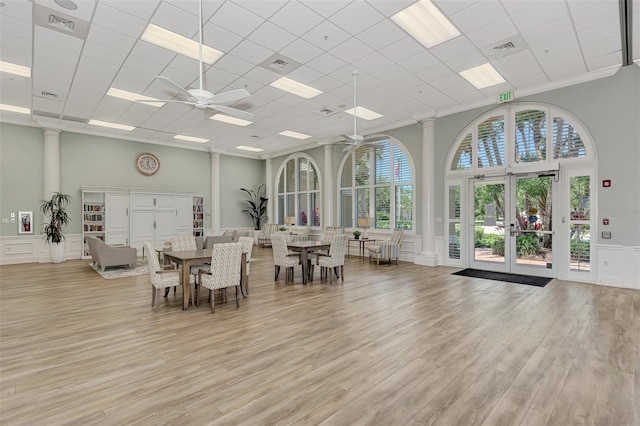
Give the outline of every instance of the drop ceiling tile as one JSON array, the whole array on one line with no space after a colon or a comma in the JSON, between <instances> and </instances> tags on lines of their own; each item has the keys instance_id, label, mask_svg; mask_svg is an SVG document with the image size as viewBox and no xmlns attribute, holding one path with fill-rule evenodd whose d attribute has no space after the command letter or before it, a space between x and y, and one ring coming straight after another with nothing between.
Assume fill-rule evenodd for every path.
<instances>
[{"instance_id":1,"label":"drop ceiling tile","mask_svg":"<svg viewBox=\"0 0 640 426\"><path fill-rule=\"evenodd\" d=\"M121 79L126 80L139 85L148 84L152 80L154 75L149 73L145 71L140 71L134 68L126 68L122 67L119 71L117 75L117 79Z\"/></svg>"},{"instance_id":2,"label":"drop ceiling tile","mask_svg":"<svg viewBox=\"0 0 640 426\"><path fill-rule=\"evenodd\" d=\"M464 36L460 36L434 47L430 49L430 52L441 61L446 61L449 59L459 57L468 53L479 50Z\"/></svg>"},{"instance_id":3,"label":"drop ceiling tile","mask_svg":"<svg viewBox=\"0 0 640 426\"><path fill-rule=\"evenodd\" d=\"M587 66L590 71L596 71L602 69L616 66L620 66L622 63L622 56L620 52L613 52L601 56L590 58L586 58Z\"/></svg>"},{"instance_id":4,"label":"drop ceiling tile","mask_svg":"<svg viewBox=\"0 0 640 426\"><path fill-rule=\"evenodd\" d=\"M2 13L0 21L2 28L3 35L8 32L13 37L29 41L32 40L32 29L33 27L30 21L29 22L8 16L3 15Z\"/></svg>"},{"instance_id":5,"label":"drop ceiling tile","mask_svg":"<svg viewBox=\"0 0 640 426\"><path fill-rule=\"evenodd\" d=\"M383 48L408 36L407 34L392 22L388 20L384 20L372 26L358 35L358 39L374 49L378 50Z\"/></svg>"},{"instance_id":6,"label":"drop ceiling tile","mask_svg":"<svg viewBox=\"0 0 640 426\"><path fill-rule=\"evenodd\" d=\"M314 87L326 93L331 91L341 86L343 86L343 82L332 77L328 75L324 75L324 76L316 80L312 83Z\"/></svg>"},{"instance_id":7,"label":"drop ceiling tile","mask_svg":"<svg viewBox=\"0 0 640 426\"><path fill-rule=\"evenodd\" d=\"M425 82L430 83L431 81L439 79L453 74L453 71L444 64L438 64L421 71L414 74Z\"/></svg>"},{"instance_id":8,"label":"drop ceiling tile","mask_svg":"<svg viewBox=\"0 0 640 426\"><path fill-rule=\"evenodd\" d=\"M576 30L579 32L606 22L619 22L619 7L618 2L612 1L603 1L592 7L586 8L573 14L572 17Z\"/></svg>"},{"instance_id":9,"label":"drop ceiling tile","mask_svg":"<svg viewBox=\"0 0 640 426\"><path fill-rule=\"evenodd\" d=\"M243 37L246 37L262 24L265 20L259 16L241 7L234 3L226 2L216 13L211 19L210 21L218 26Z\"/></svg>"},{"instance_id":10,"label":"drop ceiling tile","mask_svg":"<svg viewBox=\"0 0 640 426\"><path fill-rule=\"evenodd\" d=\"M259 45L249 40L246 39L240 43L229 52L235 56L251 63L258 64L262 62L271 56L275 52L269 49Z\"/></svg>"},{"instance_id":11,"label":"drop ceiling tile","mask_svg":"<svg viewBox=\"0 0 640 426\"><path fill-rule=\"evenodd\" d=\"M503 6L509 15L515 14L516 13L521 12L527 9L538 5L545 2L547 0L500 0Z\"/></svg>"},{"instance_id":12,"label":"drop ceiling tile","mask_svg":"<svg viewBox=\"0 0 640 426\"><path fill-rule=\"evenodd\" d=\"M48 59L36 56L34 58L34 67L36 70L40 70L41 74L45 71L50 74L55 74L65 76L69 76L70 81L75 71L75 63L71 65L56 61L52 61ZM32 75L37 76L35 72Z\"/></svg>"},{"instance_id":13,"label":"drop ceiling tile","mask_svg":"<svg viewBox=\"0 0 640 426\"><path fill-rule=\"evenodd\" d=\"M321 0L300 0L300 2L309 8L325 18L327 18L331 16L344 7L349 4L353 0L346 0L348 1L341 0L339 1L335 0L331 1Z\"/></svg>"},{"instance_id":14,"label":"drop ceiling tile","mask_svg":"<svg viewBox=\"0 0 640 426\"><path fill-rule=\"evenodd\" d=\"M394 64L389 67L385 68L374 73L373 74L374 77L382 81L389 81L398 80L406 77L410 75L406 70L398 65Z\"/></svg>"},{"instance_id":15,"label":"drop ceiling tile","mask_svg":"<svg viewBox=\"0 0 640 426\"><path fill-rule=\"evenodd\" d=\"M412 89L424 86L424 81L412 75L407 75L401 79L391 80L389 84L395 88L403 92L410 91Z\"/></svg>"},{"instance_id":16,"label":"drop ceiling tile","mask_svg":"<svg viewBox=\"0 0 640 426\"><path fill-rule=\"evenodd\" d=\"M502 40L504 40L517 35L518 31L509 18L505 18L492 25L485 26L471 32L467 36L472 43L479 48L492 45Z\"/></svg>"},{"instance_id":17,"label":"drop ceiling tile","mask_svg":"<svg viewBox=\"0 0 640 426\"><path fill-rule=\"evenodd\" d=\"M328 21L324 21L312 29L302 36L303 39L326 51L329 51L350 38L349 34L334 24Z\"/></svg>"},{"instance_id":18,"label":"drop ceiling tile","mask_svg":"<svg viewBox=\"0 0 640 426\"><path fill-rule=\"evenodd\" d=\"M421 98L439 91L427 83L422 82L422 84L418 86L415 86L409 89L404 91L404 93L412 98L417 99Z\"/></svg>"},{"instance_id":19,"label":"drop ceiling tile","mask_svg":"<svg viewBox=\"0 0 640 426\"><path fill-rule=\"evenodd\" d=\"M2 34L0 38L0 52L4 58L5 56L15 58L15 57L22 58L20 62L11 62L20 65L27 66L31 66L32 41L20 38L13 37L9 35Z\"/></svg>"},{"instance_id":20,"label":"drop ceiling tile","mask_svg":"<svg viewBox=\"0 0 640 426\"><path fill-rule=\"evenodd\" d=\"M331 54L341 60L347 63L351 63L356 61L374 52L370 47L355 38L351 38L332 49Z\"/></svg>"},{"instance_id":21,"label":"drop ceiling tile","mask_svg":"<svg viewBox=\"0 0 640 426\"><path fill-rule=\"evenodd\" d=\"M52 0L38 0L37 5L45 7L63 14L67 15L71 17L78 18L88 22L91 20L96 2L88 1L76 1L77 8L74 10L70 10L59 6Z\"/></svg>"},{"instance_id":22,"label":"drop ceiling tile","mask_svg":"<svg viewBox=\"0 0 640 426\"><path fill-rule=\"evenodd\" d=\"M242 37L216 25L209 23L204 25L203 34L203 43L224 53L229 52L243 40Z\"/></svg>"},{"instance_id":23,"label":"drop ceiling tile","mask_svg":"<svg viewBox=\"0 0 640 426\"><path fill-rule=\"evenodd\" d=\"M119 33L97 25L91 25L87 38L87 42L91 42L128 54L136 42L136 39Z\"/></svg>"},{"instance_id":24,"label":"drop ceiling tile","mask_svg":"<svg viewBox=\"0 0 640 426\"><path fill-rule=\"evenodd\" d=\"M456 13L458 13L479 3L479 0L458 0L454 1L446 0L432 0L432 3L442 11L445 15L450 16Z\"/></svg>"},{"instance_id":25,"label":"drop ceiling tile","mask_svg":"<svg viewBox=\"0 0 640 426\"><path fill-rule=\"evenodd\" d=\"M599 42L585 46L584 46L582 50L586 60L590 59L595 58L613 53L622 56L621 50L620 39L619 37L614 37L612 38L604 39Z\"/></svg>"},{"instance_id":26,"label":"drop ceiling tile","mask_svg":"<svg viewBox=\"0 0 640 426\"><path fill-rule=\"evenodd\" d=\"M493 26L496 22L501 20L507 16L501 4L496 1L484 1L472 5L449 16L450 21L463 33L470 32L486 26Z\"/></svg>"},{"instance_id":27,"label":"drop ceiling tile","mask_svg":"<svg viewBox=\"0 0 640 426\"><path fill-rule=\"evenodd\" d=\"M228 85L238 79L238 75L221 69L216 69L212 68L203 74L204 82L203 86L204 86L209 90L215 92L219 91L219 89ZM194 88L199 87L199 79L197 76L192 84Z\"/></svg>"},{"instance_id":28,"label":"drop ceiling tile","mask_svg":"<svg viewBox=\"0 0 640 426\"><path fill-rule=\"evenodd\" d=\"M460 75L456 74L453 74L437 79L432 80L428 83L435 88L441 91L446 91L450 88L457 86L462 86L460 85L468 84L465 79L463 79ZM470 88L474 86L469 85Z\"/></svg>"},{"instance_id":29,"label":"drop ceiling tile","mask_svg":"<svg viewBox=\"0 0 640 426\"><path fill-rule=\"evenodd\" d=\"M536 60L531 51L529 49L495 60L491 62L494 67L502 74L508 71L523 68L521 67L537 66Z\"/></svg>"},{"instance_id":30,"label":"drop ceiling tile","mask_svg":"<svg viewBox=\"0 0 640 426\"><path fill-rule=\"evenodd\" d=\"M31 87L31 79L11 75L4 73L0 73L0 103L31 108L30 107Z\"/></svg>"},{"instance_id":31,"label":"drop ceiling tile","mask_svg":"<svg viewBox=\"0 0 640 426\"><path fill-rule=\"evenodd\" d=\"M258 66L253 68L248 72L243 75L248 78L258 82L264 85L267 85L280 78L282 76L279 74L264 68Z\"/></svg>"},{"instance_id":32,"label":"drop ceiling tile","mask_svg":"<svg viewBox=\"0 0 640 426\"><path fill-rule=\"evenodd\" d=\"M570 34L570 35L545 43L532 47L531 50L536 58L541 61L545 60L545 58L566 54L569 52L579 51L579 44L574 34Z\"/></svg>"},{"instance_id":33,"label":"drop ceiling tile","mask_svg":"<svg viewBox=\"0 0 640 426\"><path fill-rule=\"evenodd\" d=\"M358 34L366 29L383 20L384 16L371 6L363 1L356 1L350 3L345 7L337 12L329 18L332 23L343 29L352 35Z\"/></svg>"},{"instance_id":34,"label":"drop ceiling tile","mask_svg":"<svg viewBox=\"0 0 640 426\"><path fill-rule=\"evenodd\" d=\"M32 110L42 111L50 113L61 114L63 110L64 106L64 102L33 96Z\"/></svg>"},{"instance_id":35,"label":"drop ceiling tile","mask_svg":"<svg viewBox=\"0 0 640 426\"><path fill-rule=\"evenodd\" d=\"M248 39L273 51L278 51L292 42L293 42L296 37L291 33L282 29L279 27L269 22L265 22L256 29L248 38Z\"/></svg>"},{"instance_id":36,"label":"drop ceiling tile","mask_svg":"<svg viewBox=\"0 0 640 426\"><path fill-rule=\"evenodd\" d=\"M152 44L143 41L139 41L134 46L130 54L132 56L153 62L157 65L166 66L176 57L176 53Z\"/></svg>"},{"instance_id":37,"label":"drop ceiling tile","mask_svg":"<svg viewBox=\"0 0 640 426\"><path fill-rule=\"evenodd\" d=\"M307 65L312 68L323 74L330 74L335 71L347 65L345 62L337 58L329 53L324 53L326 54L321 55L308 63Z\"/></svg>"},{"instance_id":38,"label":"drop ceiling tile","mask_svg":"<svg viewBox=\"0 0 640 426\"><path fill-rule=\"evenodd\" d=\"M137 38L145 29L147 25L147 21L133 16L118 9L114 8L103 2L97 4L96 8L96 12L92 22L94 24L109 28L112 30L131 37Z\"/></svg>"},{"instance_id":39,"label":"drop ceiling tile","mask_svg":"<svg viewBox=\"0 0 640 426\"><path fill-rule=\"evenodd\" d=\"M568 36L574 33L573 27L571 19L567 16L561 18L545 24L536 27L522 34L529 46L537 46L541 44L547 43L560 38Z\"/></svg>"},{"instance_id":40,"label":"drop ceiling tile","mask_svg":"<svg viewBox=\"0 0 640 426\"><path fill-rule=\"evenodd\" d=\"M314 87L313 82L325 75L309 67L304 65L290 72L287 76L292 79L307 85Z\"/></svg>"},{"instance_id":41,"label":"drop ceiling tile","mask_svg":"<svg viewBox=\"0 0 640 426\"><path fill-rule=\"evenodd\" d=\"M150 21L153 24L188 38L197 38L199 27L199 23L197 15L193 15L185 10L167 2L161 2L159 6L153 15Z\"/></svg>"},{"instance_id":42,"label":"drop ceiling tile","mask_svg":"<svg viewBox=\"0 0 640 426\"><path fill-rule=\"evenodd\" d=\"M377 52L374 52L363 58L353 62L354 68L365 70L370 73L372 73L387 67L393 65L393 62L383 55Z\"/></svg>"},{"instance_id":43,"label":"drop ceiling tile","mask_svg":"<svg viewBox=\"0 0 640 426\"><path fill-rule=\"evenodd\" d=\"M234 2L240 6L265 19L269 19L287 4L288 0L271 0L267 1L261 0L234 0Z\"/></svg>"},{"instance_id":44,"label":"drop ceiling tile","mask_svg":"<svg viewBox=\"0 0 640 426\"><path fill-rule=\"evenodd\" d=\"M31 24L33 15L32 6L31 2L21 1L11 1L5 2L5 6L2 8L2 12L0 15L0 26L4 27L5 19L9 18L13 18L18 19L24 22Z\"/></svg>"},{"instance_id":45,"label":"drop ceiling tile","mask_svg":"<svg viewBox=\"0 0 640 426\"><path fill-rule=\"evenodd\" d=\"M119 67L126 57L127 55L126 53L116 50L110 48L106 46L101 45L91 42L86 42L83 51L83 57L87 57L90 58L114 65L116 65Z\"/></svg>"},{"instance_id":46,"label":"drop ceiling tile","mask_svg":"<svg viewBox=\"0 0 640 426\"><path fill-rule=\"evenodd\" d=\"M414 73L425 69L429 67L440 63L440 61L428 51L426 50L403 60L398 62L399 65L406 69L410 72Z\"/></svg>"},{"instance_id":47,"label":"drop ceiling tile","mask_svg":"<svg viewBox=\"0 0 640 426\"><path fill-rule=\"evenodd\" d=\"M578 32L578 38L582 46L594 44L599 42L602 40L617 37L620 45L620 32L618 22L616 19L615 21L611 21L588 28L582 31Z\"/></svg>"},{"instance_id":48,"label":"drop ceiling tile","mask_svg":"<svg viewBox=\"0 0 640 426\"><path fill-rule=\"evenodd\" d=\"M487 58L481 53L478 51L470 52L462 56L448 60L447 63L448 67L452 69L456 73L484 64L488 62Z\"/></svg>"},{"instance_id":49,"label":"drop ceiling tile","mask_svg":"<svg viewBox=\"0 0 640 426\"><path fill-rule=\"evenodd\" d=\"M568 6L571 13L576 13L588 8L594 7L607 0L582 0L580 1L572 1L568 2Z\"/></svg>"},{"instance_id":50,"label":"drop ceiling tile","mask_svg":"<svg viewBox=\"0 0 640 426\"><path fill-rule=\"evenodd\" d=\"M149 20L161 1L159 0L139 0L135 1L109 1L108 6L114 8L143 20ZM205 2L210 4L210 1Z\"/></svg>"},{"instance_id":51,"label":"drop ceiling tile","mask_svg":"<svg viewBox=\"0 0 640 426\"><path fill-rule=\"evenodd\" d=\"M144 73L152 77L161 73L166 66L166 65L155 62L150 61L133 55L131 55L122 64L123 68L128 68L136 70L144 70Z\"/></svg>"},{"instance_id":52,"label":"drop ceiling tile","mask_svg":"<svg viewBox=\"0 0 640 426\"><path fill-rule=\"evenodd\" d=\"M415 0L370 0L367 2L376 9L383 15L387 17L390 17L394 15L414 3L415 3Z\"/></svg>"},{"instance_id":53,"label":"drop ceiling tile","mask_svg":"<svg viewBox=\"0 0 640 426\"><path fill-rule=\"evenodd\" d=\"M319 56L324 53L322 50L304 40L301 39L297 39L279 51L281 54L300 63L305 63Z\"/></svg>"},{"instance_id":54,"label":"drop ceiling tile","mask_svg":"<svg viewBox=\"0 0 640 426\"><path fill-rule=\"evenodd\" d=\"M301 36L314 27L322 22L324 18L300 2L287 2L286 5L276 12L270 19L271 22L285 30L298 36Z\"/></svg>"},{"instance_id":55,"label":"drop ceiling tile","mask_svg":"<svg viewBox=\"0 0 640 426\"><path fill-rule=\"evenodd\" d=\"M548 0L537 4L522 11L511 15L511 17L519 30L523 33L537 27L559 19L568 15L567 4L563 1Z\"/></svg>"},{"instance_id":56,"label":"drop ceiling tile","mask_svg":"<svg viewBox=\"0 0 640 426\"><path fill-rule=\"evenodd\" d=\"M110 83L117 74L119 70L119 67L112 64L107 63L85 56L83 56L80 61L77 68L75 78L88 79L97 83L106 81L108 86ZM131 90L125 88L120 89Z\"/></svg>"},{"instance_id":57,"label":"drop ceiling tile","mask_svg":"<svg viewBox=\"0 0 640 426\"><path fill-rule=\"evenodd\" d=\"M398 62L425 51L425 48L411 37L405 37L381 49L380 52L381 53L394 62Z\"/></svg>"},{"instance_id":58,"label":"drop ceiling tile","mask_svg":"<svg viewBox=\"0 0 640 426\"><path fill-rule=\"evenodd\" d=\"M49 46L56 47L70 52L76 54L80 54L84 41L72 36L48 29L43 28L38 26L34 26L34 42L43 44Z\"/></svg>"},{"instance_id":59,"label":"drop ceiling tile","mask_svg":"<svg viewBox=\"0 0 640 426\"><path fill-rule=\"evenodd\" d=\"M230 54L225 55L216 62L214 66L215 69L221 69L229 72L236 75L240 75L244 74L255 67L252 63L236 57Z\"/></svg>"},{"instance_id":60,"label":"drop ceiling tile","mask_svg":"<svg viewBox=\"0 0 640 426\"><path fill-rule=\"evenodd\" d=\"M541 59L539 62L545 72L552 81L568 77L572 75L585 73L587 70L582 57L579 51L570 51L563 54Z\"/></svg>"}]
</instances>

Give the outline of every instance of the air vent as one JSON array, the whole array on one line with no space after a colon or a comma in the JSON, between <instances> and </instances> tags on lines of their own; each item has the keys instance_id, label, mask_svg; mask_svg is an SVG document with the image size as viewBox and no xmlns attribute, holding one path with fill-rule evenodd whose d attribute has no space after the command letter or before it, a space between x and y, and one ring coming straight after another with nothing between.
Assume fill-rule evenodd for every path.
<instances>
[{"instance_id":1,"label":"air vent","mask_svg":"<svg viewBox=\"0 0 640 426\"><path fill-rule=\"evenodd\" d=\"M50 13L48 23L51 26L71 32L74 32L75 23L72 21Z\"/></svg>"},{"instance_id":2,"label":"air vent","mask_svg":"<svg viewBox=\"0 0 640 426\"><path fill-rule=\"evenodd\" d=\"M528 45L522 37L518 35L498 42L497 44L483 48L482 50L484 54L488 59L493 60L514 54L522 51L528 49Z\"/></svg>"},{"instance_id":3,"label":"air vent","mask_svg":"<svg viewBox=\"0 0 640 426\"><path fill-rule=\"evenodd\" d=\"M332 115L336 113L336 111L334 111L328 108L324 108L318 111L314 111L315 114L320 115L324 117L327 117Z\"/></svg>"},{"instance_id":4,"label":"air vent","mask_svg":"<svg viewBox=\"0 0 640 426\"><path fill-rule=\"evenodd\" d=\"M301 64L291 59L279 54L275 54L270 57L261 63L260 66L264 68L282 75L285 75L296 69L301 66Z\"/></svg>"},{"instance_id":5,"label":"air vent","mask_svg":"<svg viewBox=\"0 0 640 426\"><path fill-rule=\"evenodd\" d=\"M46 98L53 99L57 100L59 97L59 95L57 94L45 91L42 91L41 93L42 97Z\"/></svg>"}]
</instances>

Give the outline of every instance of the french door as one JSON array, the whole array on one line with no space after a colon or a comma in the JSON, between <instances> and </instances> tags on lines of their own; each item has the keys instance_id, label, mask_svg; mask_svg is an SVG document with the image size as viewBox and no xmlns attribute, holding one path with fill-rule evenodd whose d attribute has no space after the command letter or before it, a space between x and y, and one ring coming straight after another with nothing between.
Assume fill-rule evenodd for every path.
<instances>
[{"instance_id":1,"label":"french door","mask_svg":"<svg viewBox=\"0 0 640 426\"><path fill-rule=\"evenodd\" d=\"M528 275L556 277L553 250L553 241L554 237L552 208L556 181L556 174L529 174L470 179L471 211L469 216L471 219L469 236L470 240L470 264L471 268Z\"/></svg>"}]
</instances>

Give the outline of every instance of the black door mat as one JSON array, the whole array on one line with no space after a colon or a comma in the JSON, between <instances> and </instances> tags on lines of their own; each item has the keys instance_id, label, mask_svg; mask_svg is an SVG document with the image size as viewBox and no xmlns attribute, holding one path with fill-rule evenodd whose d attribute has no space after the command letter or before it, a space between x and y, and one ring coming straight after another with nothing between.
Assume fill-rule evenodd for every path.
<instances>
[{"instance_id":1,"label":"black door mat","mask_svg":"<svg viewBox=\"0 0 640 426\"><path fill-rule=\"evenodd\" d=\"M546 286L553 278L530 276L515 274L496 272L473 269L465 269L451 274L456 275L478 278L494 280L542 287Z\"/></svg>"}]
</instances>

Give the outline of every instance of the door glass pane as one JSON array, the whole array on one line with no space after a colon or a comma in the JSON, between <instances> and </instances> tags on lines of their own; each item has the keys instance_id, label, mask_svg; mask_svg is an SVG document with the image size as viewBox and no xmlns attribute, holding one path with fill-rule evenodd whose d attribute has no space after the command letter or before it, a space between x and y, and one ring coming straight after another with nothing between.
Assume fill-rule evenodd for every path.
<instances>
[{"instance_id":1,"label":"door glass pane","mask_svg":"<svg viewBox=\"0 0 640 426\"><path fill-rule=\"evenodd\" d=\"M531 267L552 268L553 257L552 246L552 207L551 203L552 187L552 177L537 177L533 178L516 178L516 199L515 224L516 235L515 239L516 249L516 264Z\"/></svg>"},{"instance_id":2,"label":"door glass pane","mask_svg":"<svg viewBox=\"0 0 640 426\"><path fill-rule=\"evenodd\" d=\"M390 204L390 187L376 187L375 190L375 229L391 229L390 217L391 219Z\"/></svg>"},{"instance_id":3,"label":"door glass pane","mask_svg":"<svg viewBox=\"0 0 640 426\"><path fill-rule=\"evenodd\" d=\"M321 226L320 219L320 197L318 192L310 193L310 202L311 200L310 208L310 212L311 216L309 224L312 226Z\"/></svg>"},{"instance_id":4,"label":"door glass pane","mask_svg":"<svg viewBox=\"0 0 640 426\"><path fill-rule=\"evenodd\" d=\"M590 226L587 224L572 224L570 226L570 253L571 259L570 263L572 271L590 272Z\"/></svg>"},{"instance_id":5,"label":"door glass pane","mask_svg":"<svg viewBox=\"0 0 640 426\"><path fill-rule=\"evenodd\" d=\"M474 259L478 261L494 263L505 263L505 246L504 223L505 214L504 210L505 204L505 183L490 183L476 182L474 186L474 230L475 234L474 241Z\"/></svg>"},{"instance_id":6,"label":"door glass pane","mask_svg":"<svg viewBox=\"0 0 640 426\"><path fill-rule=\"evenodd\" d=\"M460 259L460 201L460 185L451 185L449 188L449 194L448 198L449 202L448 213L449 224L448 231L448 248L449 258L454 259Z\"/></svg>"},{"instance_id":7,"label":"door glass pane","mask_svg":"<svg viewBox=\"0 0 640 426\"><path fill-rule=\"evenodd\" d=\"M396 212L395 223L395 228L399 228L408 230L412 229L412 224L413 220L412 216L413 210L413 201L412 197L413 193L412 189L412 185L405 185L399 186L399 185L395 187L395 208Z\"/></svg>"},{"instance_id":8,"label":"door glass pane","mask_svg":"<svg viewBox=\"0 0 640 426\"><path fill-rule=\"evenodd\" d=\"M570 178L570 184L571 220L590 220L590 176L576 176Z\"/></svg>"}]
</instances>

